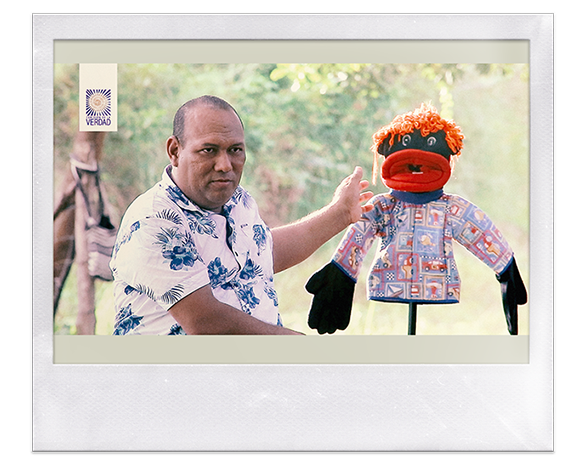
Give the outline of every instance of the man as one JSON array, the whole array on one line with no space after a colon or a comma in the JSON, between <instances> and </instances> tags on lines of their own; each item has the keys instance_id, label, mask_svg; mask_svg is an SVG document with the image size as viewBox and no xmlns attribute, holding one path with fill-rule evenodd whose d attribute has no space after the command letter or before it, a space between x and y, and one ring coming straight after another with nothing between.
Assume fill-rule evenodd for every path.
<instances>
[{"instance_id":1,"label":"man","mask_svg":"<svg viewBox=\"0 0 581 463\"><path fill-rule=\"evenodd\" d=\"M111 266L115 280L115 334L301 334L282 326L273 279L274 274L302 262L324 243L360 218L367 207L359 204L371 198L371 192L360 193L369 183L361 180L362 171L360 167L339 185L332 201L328 206L292 224L271 230L263 223L253 198L239 185L246 157L243 125L236 111L225 101L213 96L204 96L185 103L175 114L173 135L165 142L170 164L164 171L161 182L135 200L125 213L112 257Z\"/></svg>"}]
</instances>

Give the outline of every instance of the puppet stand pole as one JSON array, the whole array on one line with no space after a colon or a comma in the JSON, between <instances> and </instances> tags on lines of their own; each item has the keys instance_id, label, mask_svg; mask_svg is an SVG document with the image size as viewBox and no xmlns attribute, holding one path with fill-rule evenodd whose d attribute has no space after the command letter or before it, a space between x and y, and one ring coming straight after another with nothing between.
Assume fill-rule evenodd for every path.
<instances>
[{"instance_id":1,"label":"puppet stand pole","mask_svg":"<svg viewBox=\"0 0 581 463\"><path fill-rule=\"evenodd\" d=\"M408 328L408 335L415 335L416 333L416 327L417 307L417 303L415 302L409 302L409 307Z\"/></svg>"}]
</instances>

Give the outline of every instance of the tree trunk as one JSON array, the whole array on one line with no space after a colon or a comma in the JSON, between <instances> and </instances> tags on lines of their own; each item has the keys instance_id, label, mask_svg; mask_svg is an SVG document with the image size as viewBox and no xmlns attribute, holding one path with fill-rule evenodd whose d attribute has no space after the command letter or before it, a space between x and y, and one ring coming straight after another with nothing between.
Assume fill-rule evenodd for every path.
<instances>
[{"instance_id":1,"label":"tree trunk","mask_svg":"<svg viewBox=\"0 0 581 463\"><path fill-rule=\"evenodd\" d=\"M95 175L85 172L80 175L80 183L89 200L88 210L80 188L76 188L76 179L71 174L64 183L63 192L55 212L54 236L55 258L54 265L55 291L54 304L56 309L64 281L72 263L73 255L77 266L77 291L78 295L77 334L94 334L96 322L95 315L95 299L94 278L89 275L88 266L88 255L86 225L90 211L96 210L98 193ZM102 148L106 132L78 132L73 143L73 156L79 162L96 168L102 156Z\"/></svg>"},{"instance_id":2,"label":"tree trunk","mask_svg":"<svg viewBox=\"0 0 581 463\"><path fill-rule=\"evenodd\" d=\"M77 330L77 334L81 335L85 334L90 335L94 334L96 322L95 315L95 301L94 278L89 275L88 266L88 251L86 231L86 226L87 212L82 194L78 188L75 195L76 211L74 227L75 233L75 261L77 265L77 289L78 301L76 326ZM86 187L89 185L82 185Z\"/></svg>"},{"instance_id":3,"label":"tree trunk","mask_svg":"<svg viewBox=\"0 0 581 463\"><path fill-rule=\"evenodd\" d=\"M75 250L75 197L76 183L69 168L68 168L59 199L53 215L53 303L54 316L56 314L62 289L74 260Z\"/></svg>"}]
</instances>

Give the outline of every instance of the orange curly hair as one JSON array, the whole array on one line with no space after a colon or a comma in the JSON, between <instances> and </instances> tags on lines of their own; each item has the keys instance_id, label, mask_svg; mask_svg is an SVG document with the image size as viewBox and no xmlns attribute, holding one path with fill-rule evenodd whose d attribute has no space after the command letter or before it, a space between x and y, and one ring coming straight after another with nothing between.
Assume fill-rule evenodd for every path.
<instances>
[{"instance_id":1,"label":"orange curly hair","mask_svg":"<svg viewBox=\"0 0 581 463\"><path fill-rule=\"evenodd\" d=\"M371 148L374 154L373 173L373 180L374 184L378 169L379 155L378 150L380 145L388 138L390 147L391 146L404 135L413 131L419 129L424 137L431 133L444 130L446 134L446 141L449 147L454 153L454 155L459 156L463 147L463 141L464 137L459 126L452 120L443 119L432 105L422 103L420 107L405 114L396 116L390 124L379 129L373 136L373 144Z\"/></svg>"}]
</instances>

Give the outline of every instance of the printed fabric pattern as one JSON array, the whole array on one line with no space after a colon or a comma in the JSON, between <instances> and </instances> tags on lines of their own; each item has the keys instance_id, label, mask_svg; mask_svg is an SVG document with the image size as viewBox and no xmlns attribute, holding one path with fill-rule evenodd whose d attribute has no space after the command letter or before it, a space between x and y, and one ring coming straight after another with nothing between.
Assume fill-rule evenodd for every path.
<instances>
[{"instance_id":1,"label":"printed fabric pattern","mask_svg":"<svg viewBox=\"0 0 581 463\"><path fill-rule=\"evenodd\" d=\"M200 208L186 197L170 178L171 166L167 166L159 183L134 201L125 214L121 224L110 265L115 281L114 293L116 314L113 335L139 334L144 335L181 335L186 334L168 311L177 301L208 284L217 299L267 323L282 325L278 310L278 301L273 279L272 244L271 232L260 217L255 201L242 187L238 187L231 199L224 205L222 214L214 213Z\"/></svg>"},{"instance_id":2,"label":"printed fabric pattern","mask_svg":"<svg viewBox=\"0 0 581 463\"><path fill-rule=\"evenodd\" d=\"M512 259L513 253L509 245L487 215L473 204L460 196L443 194L439 198L423 204L415 204L400 200L391 194L378 195L371 199L374 209L364 215L363 219L350 227L339 245L332 261L356 282L359 275L362 262L377 237L380 241L373 265L369 273L367 284L368 299L387 302L450 303L459 302L461 283L453 252L452 240L458 242L498 274L506 268Z\"/></svg>"}]
</instances>

